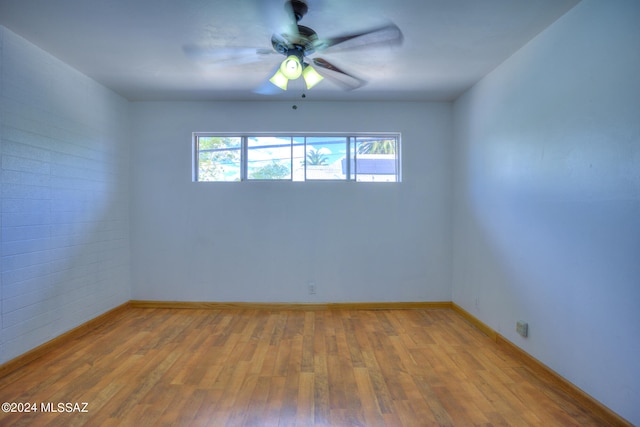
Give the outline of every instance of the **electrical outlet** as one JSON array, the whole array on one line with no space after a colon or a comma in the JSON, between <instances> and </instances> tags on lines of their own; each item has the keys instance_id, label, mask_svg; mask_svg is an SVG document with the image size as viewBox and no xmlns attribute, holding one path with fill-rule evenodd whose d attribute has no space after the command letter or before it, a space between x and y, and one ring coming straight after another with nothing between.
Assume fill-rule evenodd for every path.
<instances>
[{"instance_id":1,"label":"electrical outlet","mask_svg":"<svg viewBox=\"0 0 640 427\"><path fill-rule=\"evenodd\" d=\"M528 323L527 323L523 321L517 321L516 328L517 333L519 334L523 337L527 337L528 335Z\"/></svg>"},{"instance_id":2,"label":"electrical outlet","mask_svg":"<svg viewBox=\"0 0 640 427\"><path fill-rule=\"evenodd\" d=\"M315 295L316 293L316 286L315 282L311 281L312 282L308 282L308 294L311 295Z\"/></svg>"}]
</instances>

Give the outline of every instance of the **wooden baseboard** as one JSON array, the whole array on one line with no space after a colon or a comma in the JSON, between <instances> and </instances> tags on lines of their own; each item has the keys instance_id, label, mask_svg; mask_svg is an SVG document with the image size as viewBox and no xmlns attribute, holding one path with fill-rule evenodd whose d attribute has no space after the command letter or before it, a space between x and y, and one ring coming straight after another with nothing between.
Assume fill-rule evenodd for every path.
<instances>
[{"instance_id":1,"label":"wooden baseboard","mask_svg":"<svg viewBox=\"0 0 640 427\"><path fill-rule=\"evenodd\" d=\"M285 310L366 310L417 309L451 309L451 302L384 302L330 303L269 303L247 302L194 302L172 301L155 301L133 300L129 302L131 307L140 308L161 308L184 309L242 309Z\"/></svg>"},{"instance_id":2,"label":"wooden baseboard","mask_svg":"<svg viewBox=\"0 0 640 427\"><path fill-rule=\"evenodd\" d=\"M607 423L607 425L633 427L633 425L613 411L551 369L527 353L500 334L496 334L496 341L498 345L504 349L510 354L522 360L525 365L535 373L537 377L543 377L547 379L560 389L578 401L582 407L588 410Z\"/></svg>"},{"instance_id":3,"label":"wooden baseboard","mask_svg":"<svg viewBox=\"0 0 640 427\"><path fill-rule=\"evenodd\" d=\"M492 329L455 303L451 303L451 308L460 315L466 320L486 335L490 337L495 342L497 338L497 333Z\"/></svg>"},{"instance_id":4,"label":"wooden baseboard","mask_svg":"<svg viewBox=\"0 0 640 427\"><path fill-rule=\"evenodd\" d=\"M108 311L64 333L5 363L0 366L0 378L26 365L32 361L48 353L53 349L65 343L80 337L90 332L99 326L115 318L130 307L129 303L127 302Z\"/></svg>"},{"instance_id":5,"label":"wooden baseboard","mask_svg":"<svg viewBox=\"0 0 640 427\"><path fill-rule=\"evenodd\" d=\"M633 427L633 425L553 370L529 354L465 310L461 307L454 303L451 303L452 309L475 327L485 334L511 355L519 360L530 369L534 372L537 377L542 377L553 383L555 387L559 388L579 402L581 406L588 410L606 423L606 425L619 426L626 426Z\"/></svg>"}]
</instances>

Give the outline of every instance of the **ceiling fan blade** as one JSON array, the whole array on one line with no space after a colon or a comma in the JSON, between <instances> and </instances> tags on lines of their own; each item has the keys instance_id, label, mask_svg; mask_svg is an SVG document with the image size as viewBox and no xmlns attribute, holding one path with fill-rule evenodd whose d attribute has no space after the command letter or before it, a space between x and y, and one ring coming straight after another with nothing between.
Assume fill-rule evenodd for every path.
<instances>
[{"instance_id":1,"label":"ceiling fan blade","mask_svg":"<svg viewBox=\"0 0 640 427\"><path fill-rule=\"evenodd\" d=\"M332 47L332 52L338 50L348 50L375 47L390 46L396 46L402 44L403 40L403 33L397 25L391 23L386 25L357 33L350 34L329 38L321 38L314 42L315 51L322 51Z\"/></svg>"},{"instance_id":2,"label":"ceiling fan blade","mask_svg":"<svg viewBox=\"0 0 640 427\"><path fill-rule=\"evenodd\" d=\"M282 0L254 0L257 4L260 15L270 30L276 34L285 34L290 35L293 40L299 36L296 18L291 4Z\"/></svg>"},{"instance_id":3,"label":"ceiling fan blade","mask_svg":"<svg viewBox=\"0 0 640 427\"><path fill-rule=\"evenodd\" d=\"M284 8L288 19L287 26L284 31L292 37L295 38L299 37L298 22L299 19L297 18L293 7L291 2L285 2ZM301 4L305 4L302 1Z\"/></svg>"},{"instance_id":4,"label":"ceiling fan blade","mask_svg":"<svg viewBox=\"0 0 640 427\"><path fill-rule=\"evenodd\" d=\"M327 78L341 86L346 90L354 90L366 84L366 81L344 71L333 64L322 58L313 58L313 64L320 68L318 71L323 77Z\"/></svg>"},{"instance_id":5,"label":"ceiling fan blade","mask_svg":"<svg viewBox=\"0 0 640 427\"><path fill-rule=\"evenodd\" d=\"M192 44L183 45L183 50L186 55L193 60L202 63L221 66L246 64L260 61L270 55L278 53L272 49L241 47L216 47L204 46Z\"/></svg>"},{"instance_id":6,"label":"ceiling fan blade","mask_svg":"<svg viewBox=\"0 0 640 427\"><path fill-rule=\"evenodd\" d=\"M253 90L253 92L258 94L265 95L273 95L278 94L284 92L279 88L273 84L268 80L266 80L258 87Z\"/></svg>"},{"instance_id":7,"label":"ceiling fan blade","mask_svg":"<svg viewBox=\"0 0 640 427\"><path fill-rule=\"evenodd\" d=\"M279 63L268 75L268 76L261 85L252 90L255 93L263 95L275 95L284 92L283 90L278 87L270 81L270 77L273 76L280 67Z\"/></svg>"}]
</instances>

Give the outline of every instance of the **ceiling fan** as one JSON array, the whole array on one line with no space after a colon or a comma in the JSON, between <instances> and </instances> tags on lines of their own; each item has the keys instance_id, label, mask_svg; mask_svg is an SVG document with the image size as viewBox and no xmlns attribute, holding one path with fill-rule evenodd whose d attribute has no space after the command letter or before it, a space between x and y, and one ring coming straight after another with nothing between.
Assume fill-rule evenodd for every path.
<instances>
[{"instance_id":1,"label":"ceiling fan","mask_svg":"<svg viewBox=\"0 0 640 427\"><path fill-rule=\"evenodd\" d=\"M320 38L314 30L299 23L309 10L307 2L303 0L288 0L283 4L286 15L286 22L281 32L275 32L271 38L272 49L258 48L219 48L194 45L184 45L184 50L187 55L198 60L205 60L222 65L232 63L240 64L257 61L274 54L280 54L286 56L271 78L254 91L263 94L272 94L287 90L288 82L302 77L308 90L311 89L326 77L346 90L353 90L363 86L366 81L342 69L325 59L314 55L322 52L341 51L348 51L379 46L392 46L401 44L403 40L402 30L392 23L361 31L327 38Z\"/></svg>"}]
</instances>

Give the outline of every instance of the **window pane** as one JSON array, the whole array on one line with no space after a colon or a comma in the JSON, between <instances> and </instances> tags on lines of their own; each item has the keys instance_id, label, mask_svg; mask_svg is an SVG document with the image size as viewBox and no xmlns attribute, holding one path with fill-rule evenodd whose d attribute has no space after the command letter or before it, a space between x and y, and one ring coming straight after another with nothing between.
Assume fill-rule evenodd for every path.
<instances>
[{"instance_id":1,"label":"window pane","mask_svg":"<svg viewBox=\"0 0 640 427\"><path fill-rule=\"evenodd\" d=\"M397 182L398 178L397 143L397 138L391 137L357 137L355 142L356 147L355 162L351 161L352 169L352 173L355 173L356 181L377 182Z\"/></svg>"},{"instance_id":2,"label":"window pane","mask_svg":"<svg viewBox=\"0 0 640 427\"><path fill-rule=\"evenodd\" d=\"M333 180L337 179L342 180L347 179L342 166L343 164L342 159L346 158L347 144L347 137L306 137L305 156L306 180Z\"/></svg>"},{"instance_id":3,"label":"window pane","mask_svg":"<svg viewBox=\"0 0 640 427\"><path fill-rule=\"evenodd\" d=\"M293 159L292 163L293 171L293 181L305 181L305 137L293 137L293 148L292 153Z\"/></svg>"},{"instance_id":4,"label":"window pane","mask_svg":"<svg viewBox=\"0 0 640 427\"><path fill-rule=\"evenodd\" d=\"M247 141L247 178L258 180L291 180L292 148L291 137L249 137Z\"/></svg>"},{"instance_id":5,"label":"window pane","mask_svg":"<svg viewBox=\"0 0 640 427\"><path fill-rule=\"evenodd\" d=\"M233 137L200 136L197 141L198 151L198 181L239 181L241 177L241 137Z\"/></svg>"}]
</instances>

